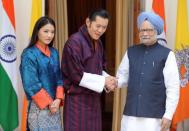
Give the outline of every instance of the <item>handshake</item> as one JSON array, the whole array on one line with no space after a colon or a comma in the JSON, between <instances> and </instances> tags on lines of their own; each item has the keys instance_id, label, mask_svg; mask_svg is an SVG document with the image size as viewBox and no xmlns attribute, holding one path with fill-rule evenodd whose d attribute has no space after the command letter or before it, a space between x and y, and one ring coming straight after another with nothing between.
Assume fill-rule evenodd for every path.
<instances>
[{"instance_id":1,"label":"handshake","mask_svg":"<svg viewBox=\"0 0 189 131\"><path fill-rule=\"evenodd\" d=\"M118 85L118 78L111 76L109 76L105 78L105 88L104 88L107 93L111 92L109 91L114 91L115 89Z\"/></svg>"}]
</instances>

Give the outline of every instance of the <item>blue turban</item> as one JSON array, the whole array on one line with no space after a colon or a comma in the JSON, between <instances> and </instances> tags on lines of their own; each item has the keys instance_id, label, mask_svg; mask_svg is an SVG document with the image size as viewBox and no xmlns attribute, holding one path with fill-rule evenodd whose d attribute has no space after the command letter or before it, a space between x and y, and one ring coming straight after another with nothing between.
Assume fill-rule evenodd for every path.
<instances>
[{"instance_id":1,"label":"blue turban","mask_svg":"<svg viewBox=\"0 0 189 131\"><path fill-rule=\"evenodd\" d=\"M164 23L161 17L158 15L152 12L144 12L140 13L138 17L137 22L138 29L140 29L141 24L146 20L152 24L154 27L156 31L157 29L157 34L159 35L163 32L164 24Z\"/></svg>"}]
</instances>

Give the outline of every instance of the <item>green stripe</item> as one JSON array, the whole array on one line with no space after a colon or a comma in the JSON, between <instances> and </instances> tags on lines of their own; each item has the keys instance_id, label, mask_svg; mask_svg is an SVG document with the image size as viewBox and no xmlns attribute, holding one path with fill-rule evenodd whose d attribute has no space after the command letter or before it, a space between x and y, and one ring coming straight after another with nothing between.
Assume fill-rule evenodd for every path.
<instances>
[{"instance_id":1,"label":"green stripe","mask_svg":"<svg viewBox=\"0 0 189 131\"><path fill-rule=\"evenodd\" d=\"M0 65L0 124L4 130L5 131L13 131L18 125L18 103L17 96L10 79L9 78L7 74L1 64Z\"/></svg>"}]
</instances>

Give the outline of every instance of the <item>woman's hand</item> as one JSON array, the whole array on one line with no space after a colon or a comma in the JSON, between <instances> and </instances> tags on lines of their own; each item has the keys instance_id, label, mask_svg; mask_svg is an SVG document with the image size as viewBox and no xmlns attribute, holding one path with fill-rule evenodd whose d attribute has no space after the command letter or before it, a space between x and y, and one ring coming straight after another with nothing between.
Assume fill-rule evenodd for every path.
<instances>
[{"instance_id":1,"label":"woman's hand","mask_svg":"<svg viewBox=\"0 0 189 131\"><path fill-rule=\"evenodd\" d=\"M57 112L59 109L60 104L61 100L60 99L56 99L51 103L53 104L49 105L50 112L53 114Z\"/></svg>"}]
</instances>

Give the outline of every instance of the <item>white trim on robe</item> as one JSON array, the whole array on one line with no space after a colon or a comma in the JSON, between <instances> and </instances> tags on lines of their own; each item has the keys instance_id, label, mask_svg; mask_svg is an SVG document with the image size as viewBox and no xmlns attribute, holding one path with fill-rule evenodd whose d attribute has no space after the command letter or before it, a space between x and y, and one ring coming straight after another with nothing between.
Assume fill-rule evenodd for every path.
<instances>
[{"instance_id":1,"label":"white trim on robe","mask_svg":"<svg viewBox=\"0 0 189 131\"><path fill-rule=\"evenodd\" d=\"M105 84L105 77L109 76L109 74L104 71L102 71L102 75L100 75L89 73L84 72L83 76L79 84L79 86L81 86L87 88L96 92L101 93L103 91Z\"/></svg>"}]
</instances>

